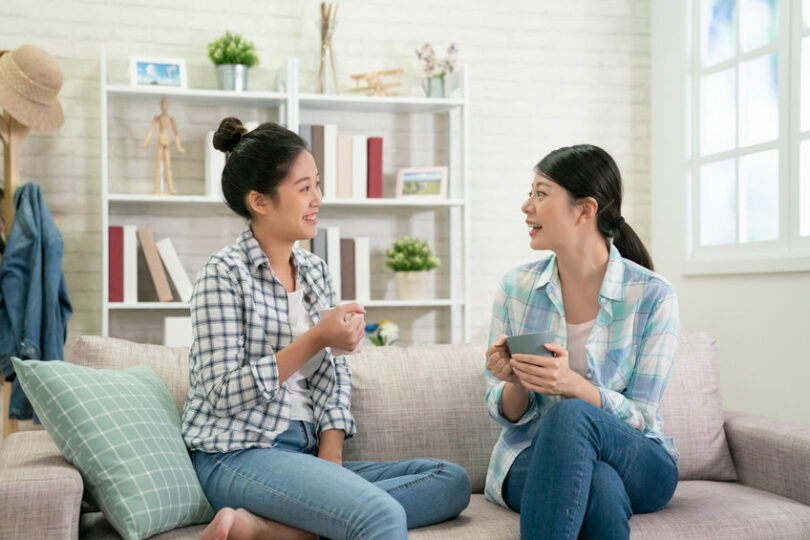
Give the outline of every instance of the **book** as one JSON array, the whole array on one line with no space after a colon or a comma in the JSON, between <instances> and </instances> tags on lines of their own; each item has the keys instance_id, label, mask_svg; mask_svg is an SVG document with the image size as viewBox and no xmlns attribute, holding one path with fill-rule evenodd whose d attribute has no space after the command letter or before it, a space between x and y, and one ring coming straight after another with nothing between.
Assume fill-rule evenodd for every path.
<instances>
[{"instance_id":1,"label":"book","mask_svg":"<svg viewBox=\"0 0 810 540\"><path fill-rule=\"evenodd\" d=\"M138 239L142 248L148 269L156 290L159 302L169 302L173 299L166 272L163 266L153 237L150 229L145 227L137 229L137 233Z\"/></svg>"},{"instance_id":2,"label":"book","mask_svg":"<svg viewBox=\"0 0 810 540\"><path fill-rule=\"evenodd\" d=\"M123 271L124 297L123 299L125 303L138 303L138 252L137 229L136 225L125 225L123 228L124 232L123 237L123 257L124 267Z\"/></svg>"},{"instance_id":3,"label":"book","mask_svg":"<svg viewBox=\"0 0 810 540\"><path fill-rule=\"evenodd\" d=\"M205 196L224 200L221 184L222 173L225 165L226 157L225 153L213 147L213 141L214 131L210 131L206 134L205 141Z\"/></svg>"},{"instance_id":4,"label":"book","mask_svg":"<svg viewBox=\"0 0 810 540\"><path fill-rule=\"evenodd\" d=\"M352 198L353 152L353 136L349 135L338 135L337 142L337 181L336 196L339 198Z\"/></svg>"},{"instance_id":5,"label":"book","mask_svg":"<svg viewBox=\"0 0 810 540\"><path fill-rule=\"evenodd\" d=\"M299 127L299 135L305 142L309 151L312 152L312 126L307 124L300 124Z\"/></svg>"},{"instance_id":6,"label":"book","mask_svg":"<svg viewBox=\"0 0 810 540\"><path fill-rule=\"evenodd\" d=\"M367 143L367 198L382 198L383 194L382 183L383 185L382 160L382 147L383 139L379 137L369 137Z\"/></svg>"},{"instance_id":7,"label":"book","mask_svg":"<svg viewBox=\"0 0 810 540\"><path fill-rule=\"evenodd\" d=\"M193 333L191 317L164 317L164 330L163 345L171 347L191 347L193 340Z\"/></svg>"},{"instance_id":8,"label":"book","mask_svg":"<svg viewBox=\"0 0 810 540\"><path fill-rule=\"evenodd\" d=\"M340 238L340 245L341 275L341 298L344 300L352 300L356 298L355 287L355 248L354 240L350 238Z\"/></svg>"},{"instance_id":9,"label":"book","mask_svg":"<svg viewBox=\"0 0 810 540\"><path fill-rule=\"evenodd\" d=\"M370 239L367 237L354 238L354 269L355 291L355 300L362 303L370 300Z\"/></svg>"},{"instance_id":10,"label":"book","mask_svg":"<svg viewBox=\"0 0 810 540\"><path fill-rule=\"evenodd\" d=\"M321 190L325 197L326 181L324 171L324 129L322 125L310 125L311 143L311 152L314 159L321 183Z\"/></svg>"},{"instance_id":11,"label":"book","mask_svg":"<svg viewBox=\"0 0 810 540\"><path fill-rule=\"evenodd\" d=\"M124 230L123 226L109 226L108 233L108 302L123 302L124 298Z\"/></svg>"},{"instance_id":12,"label":"book","mask_svg":"<svg viewBox=\"0 0 810 540\"><path fill-rule=\"evenodd\" d=\"M156 246L168 274L181 301L186 302L190 301L193 289L191 282L185 270L175 249L171 239L167 237L157 242Z\"/></svg>"},{"instance_id":13,"label":"book","mask_svg":"<svg viewBox=\"0 0 810 540\"><path fill-rule=\"evenodd\" d=\"M326 262L327 258L326 243L326 237L327 233L326 229L318 228L316 237L312 238L312 253Z\"/></svg>"},{"instance_id":14,"label":"book","mask_svg":"<svg viewBox=\"0 0 810 540\"><path fill-rule=\"evenodd\" d=\"M367 199L367 137L363 135L353 135L352 140L352 199Z\"/></svg>"},{"instance_id":15,"label":"book","mask_svg":"<svg viewBox=\"0 0 810 540\"><path fill-rule=\"evenodd\" d=\"M332 280L332 284L336 295L336 302L341 301L341 265L340 236L339 227L326 227L326 260Z\"/></svg>"},{"instance_id":16,"label":"book","mask_svg":"<svg viewBox=\"0 0 810 540\"><path fill-rule=\"evenodd\" d=\"M331 200L337 198L337 125L333 124L327 124L323 126L323 170L321 173L321 179L326 187L322 189L324 199Z\"/></svg>"}]
</instances>

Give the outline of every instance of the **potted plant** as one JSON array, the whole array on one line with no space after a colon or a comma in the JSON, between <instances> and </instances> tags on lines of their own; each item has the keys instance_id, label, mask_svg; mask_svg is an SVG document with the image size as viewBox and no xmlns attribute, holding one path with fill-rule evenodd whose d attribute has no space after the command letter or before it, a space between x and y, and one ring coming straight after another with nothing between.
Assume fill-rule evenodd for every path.
<instances>
[{"instance_id":1,"label":"potted plant","mask_svg":"<svg viewBox=\"0 0 810 540\"><path fill-rule=\"evenodd\" d=\"M223 36L207 44L207 48L209 57L216 67L219 86L221 90L243 91L247 90L247 70L259 62L255 50L254 43L245 39L239 34L233 34L228 30Z\"/></svg>"},{"instance_id":2,"label":"potted plant","mask_svg":"<svg viewBox=\"0 0 810 540\"><path fill-rule=\"evenodd\" d=\"M386 251L385 265L394 271L396 276L398 295L402 300L425 299L428 272L440 265L440 260L433 254L430 246L427 241L414 238L407 236L403 236L396 240L391 248Z\"/></svg>"},{"instance_id":3,"label":"potted plant","mask_svg":"<svg viewBox=\"0 0 810 540\"><path fill-rule=\"evenodd\" d=\"M458 52L454 43L451 43L447 50L447 56L443 59L438 59L432 46L428 42L414 52L422 65L426 78L423 82L423 87L427 97L445 97L445 76L449 73L453 73Z\"/></svg>"}]
</instances>

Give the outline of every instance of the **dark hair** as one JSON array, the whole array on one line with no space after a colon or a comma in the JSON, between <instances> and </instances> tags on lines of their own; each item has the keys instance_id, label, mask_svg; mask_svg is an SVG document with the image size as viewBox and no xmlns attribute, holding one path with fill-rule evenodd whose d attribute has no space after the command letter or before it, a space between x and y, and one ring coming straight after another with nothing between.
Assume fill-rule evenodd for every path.
<instances>
[{"instance_id":1,"label":"dark hair","mask_svg":"<svg viewBox=\"0 0 810 540\"><path fill-rule=\"evenodd\" d=\"M270 122L262 124L249 133L238 118L230 117L223 119L213 138L213 147L228 154L222 174L221 184L224 197L229 207L240 216L250 219L251 215L247 202L247 195L253 190L270 196L273 201L277 201L277 187L288 174L291 166L302 150L307 150L305 141L295 133L275 123Z\"/></svg>"},{"instance_id":2,"label":"dark hair","mask_svg":"<svg viewBox=\"0 0 810 540\"><path fill-rule=\"evenodd\" d=\"M567 190L573 204L586 197L593 197L598 205L596 225L608 246L611 239L622 256L651 270L655 269L650 254L638 236L629 224L624 221L621 212L621 206L623 189L621 175L613 158L601 148L591 145L576 145L555 150L542 159L534 168L535 172L550 179Z\"/></svg>"}]
</instances>

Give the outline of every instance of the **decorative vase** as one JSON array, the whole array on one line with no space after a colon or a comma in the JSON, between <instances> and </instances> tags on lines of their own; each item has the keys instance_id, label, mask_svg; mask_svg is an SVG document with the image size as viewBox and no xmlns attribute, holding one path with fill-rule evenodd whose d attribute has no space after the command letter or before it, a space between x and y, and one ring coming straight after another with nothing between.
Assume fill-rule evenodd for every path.
<instances>
[{"instance_id":1,"label":"decorative vase","mask_svg":"<svg viewBox=\"0 0 810 540\"><path fill-rule=\"evenodd\" d=\"M444 77L440 76L434 76L428 78L423 81L423 88L428 98L445 98L445 92Z\"/></svg>"},{"instance_id":2,"label":"decorative vase","mask_svg":"<svg viewBox=\"0 0 810 540\"><path fill-rule=\"evenodd\" d=\"M319 71L318 88L319 93L331 95L338 93L337 80L337 76L335 67L334 54L332 48L332 40L336 25L336 21L332 20L330 21L324 21L320 23L322 40Z\"/></svg>"},{"instance_id":3,"label":"decorative vase","mask_svg":"<svg viewBox=\"0 0 810 540\"><path fill-rule=\"evenodd\" d=\"M410 271L406 272L396 272L397 293L400 300L422 300L427 298L428 271Z\"/></svg>"},{"instance_id":4,"label":"decorative vase","mask_svg":"<svg viewBox=\"0 0 810 540\"><path fill-rule=\"evenodd\" d=\"M220 90L238 91L247 91L247 78L248 66L241 64L221 64L216 66L217 76Z\"/></svg>"}]
</instances>

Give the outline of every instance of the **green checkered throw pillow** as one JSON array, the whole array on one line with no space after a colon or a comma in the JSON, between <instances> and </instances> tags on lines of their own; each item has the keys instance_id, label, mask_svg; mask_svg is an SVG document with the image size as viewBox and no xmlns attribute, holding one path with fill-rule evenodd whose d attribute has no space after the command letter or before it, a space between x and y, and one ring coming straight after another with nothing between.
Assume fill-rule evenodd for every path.
<instances>
[{"instance_id":1,"label":"green checkered throw pillow","mask_svg":"<svg viewBox=\"0 0 810 540\"><path fill-rule=\"evenodd\" d=\"M86 487L114 528L127 540L144 538L179 527L211 521L214 513L204 495L181 435L181 419L167 389L156 373L146 363L123 370L94 369L59 361L24 361L14 358L13 363L22 387L46 429L66 459L80 471Z\"/></svg>"}]
</instances>

